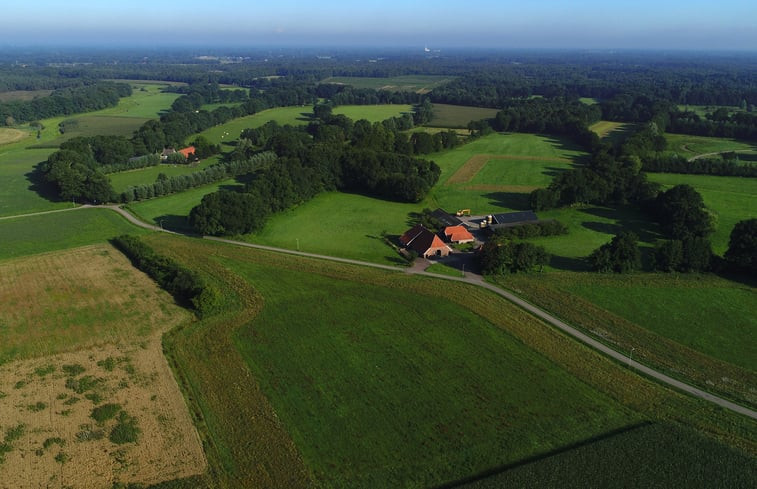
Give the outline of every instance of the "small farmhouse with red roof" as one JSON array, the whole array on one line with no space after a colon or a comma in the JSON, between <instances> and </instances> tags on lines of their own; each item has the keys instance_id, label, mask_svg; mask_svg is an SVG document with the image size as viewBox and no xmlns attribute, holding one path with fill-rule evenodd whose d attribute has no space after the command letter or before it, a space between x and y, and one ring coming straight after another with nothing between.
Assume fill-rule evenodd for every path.
<instances>
[{"instance_id":1,"label":"small farmhouse with red roof","mask_svg":"<svg viewBox=\"0 0 757 489\"><path fill-rule=\"evenodd\" d=\"M454 226L449 226L444 228L444 234L449 242L454 243L469 243L475 240L474 236L462 225L458 225Z\"/></svg>"},{"instance_id":2,"label":"small farmhouse with red roof","mask_svg":"<svg viewBox=\"0 0 757 489\"><path fill-rule=\"evenodd\" d=\"M194 146L190 146L177 151L181 154L188 160L191 158L194 159L196 150Z\"/></svg>"},{"instance_id":3,"label":"small farmhouse with red roof","mask_svg":"<svg viewBox=\"0 0 757 489\"><path fill-rule=\"evenodd\" d=\"M448 246L435 234L421 225L417 225L401 236L399 240L402 245L416 252L420 256L427 258L434 256L442 257L450 254L453 250Z\"/></svg>"}]
</instances>

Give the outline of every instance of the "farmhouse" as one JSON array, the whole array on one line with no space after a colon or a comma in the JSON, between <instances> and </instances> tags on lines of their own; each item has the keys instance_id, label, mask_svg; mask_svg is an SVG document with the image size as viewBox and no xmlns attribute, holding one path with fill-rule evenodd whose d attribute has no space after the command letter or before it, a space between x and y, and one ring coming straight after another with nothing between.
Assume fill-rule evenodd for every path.
<instances>
[{"instance_id":1,"label":"farmhouse","mask_svg":"<svg viewBox=\"0 0 757 489\"><path fill-rule=\"evenodd\" d=\"M194 159L195 157L196 150L194 146L190 146L177 151L181 154L188 160L190 159L190 155L192 155L191 158Z\"/></svg>"},{"instance_id":2,"label":"farmhouse","mask_svg":"<svg viewBox=\"0 0 757 489\"><path fill-rule=\"evenodd\" d=\"M475 240L474 236L462 225L455 226L448 226L444 228L443 232L447 240L452 243L469 243Z\"/></svg>"},{"instance_id":3,"label":"farmhouse","mask_svg":"<svg viewBox=\"0 0 757 489\"><path fill-rule=\"evenodd\" d=\"M420 256L427 258L434 256L441 257L447 256L452 252L451 248L444 243L436 234L421 225L417 225L401 236L399 240L403 246L416 252Z\"/></svg>"},{"instance_id":4,"label":"farmhouse","mask_svg":"<svg viewBox=\"0 0 757 489\"><path fill-rule=\"evenodd\" d=\"M164 148L160 156L161 160L166 160L170 154L172 154L176 153L176 150L172 148Z\"/></svg>"}]
</instances>

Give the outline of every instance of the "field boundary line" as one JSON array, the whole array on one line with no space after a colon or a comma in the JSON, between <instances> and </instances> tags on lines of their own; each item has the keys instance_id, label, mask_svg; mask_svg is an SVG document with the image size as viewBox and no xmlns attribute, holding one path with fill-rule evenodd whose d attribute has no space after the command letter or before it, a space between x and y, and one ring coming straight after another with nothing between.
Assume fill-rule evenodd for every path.
<instances>
[{"instance_id":1,"label":"field boundary line","mask_svg":"<svg viewBox=\"0 0 757 489\"><path fill-rule=\"evenodd\" d=\"M0 220L5 220L43 215L55 213L71 211L95 207L87 204L79 206L63 209L57 209L24 214L7 216L0 216Z\"/></svg>"}]
</instances>

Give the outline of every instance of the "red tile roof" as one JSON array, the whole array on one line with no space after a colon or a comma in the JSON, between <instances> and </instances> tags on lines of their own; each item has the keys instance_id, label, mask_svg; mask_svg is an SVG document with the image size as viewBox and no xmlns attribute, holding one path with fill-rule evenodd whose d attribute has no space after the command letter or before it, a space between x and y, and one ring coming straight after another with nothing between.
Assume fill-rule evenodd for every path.
<instances>
[{"instance_id":1,"label":"red tile roof","mask_svg":"<svg viewBox=\"0 0 757 489\"><path fill-rule=\"evenodd\" d=\"M177 151L180 153L186 158L189 158L190 153L191 154L195 154L195 150L196 151L194 146L190 146Z\"/></svg>"},{"instance_id":2,"label":"red tile roof","mask_svg":"<svg viewBox=\"0 0 757 489\"><path fill-rule=\"evenodd\" d=\"M448 239L453 242L470 241L474 240L474 236L462 225L458 225L456 226L449 226L444 229L444 233L447 238Z\"/></svg>"}]
</instances>

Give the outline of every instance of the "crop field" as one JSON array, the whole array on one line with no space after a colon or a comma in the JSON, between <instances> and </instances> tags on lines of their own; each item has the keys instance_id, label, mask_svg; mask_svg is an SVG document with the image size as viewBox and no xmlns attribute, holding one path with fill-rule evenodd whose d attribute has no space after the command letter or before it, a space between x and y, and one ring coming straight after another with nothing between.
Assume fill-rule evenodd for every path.
<instances>
[{"instance_id":1,"label":"crop field","mask_svg":"<svg viewBox=\"0 0 757 489\"><path fill-rule=\"evenodd\" d=\"M4 92L0 92L0 103L14 102L19 101L28 101L43 97L49 96L52 92L52 90L44 90L17 90Z\"/></svg>"},{"instance_id":2,"label":"crop field","mask_svg":"<svg viewBox=\"0 0 757 489\"><path fill-rule=\"evenodd\" d=\"M75 137L90 137L98 135L109 135L129 137L149 119L124 116L82 115L63 120L63 122L75 121L75 125L67 129L65 133L48 142L34 144L31 148L44 148L57 149L60 144Z\"/></svg>"},{"instance_id":3,"label":"crop field","mask_svg":"<svg viewBox=\"0 0 757 489\"><path fill-rule=\"evenodd\" d=\"M17 142L29 136L28 132L16 129L10 128L0 128L0 145L3 145L11 143Z\"/></svg>"},{"instance_id":4,"label":"crop field","mask_svg":"<svg viewBox=\"0 0 757 489\"><path fill-rule=\"evenodd\" d=\"M699 488L722 487L750 487L754 481L754 458L684 427L666 423L645 425L527 463L508 468L496 475L478 481L460 485L460 489L492 489L506 487L536 487L548 489L582 489L588 487L599 487L609 489L623 489L632 484L637 487L695 487Z\"/></svg>"},{"instance_id":5,"label":"crop field","mask_svg":"<svg viewBox=\"0 0 757 489\"><path fill-rule=\"evenodd\" d=\"M124 233L139 234L148 232L131 224L118 214L109 209L90 208L44 214L19 218L0 219L0 260L57 250L66 249L101 242Z\"/></svg>"},{"instance_id":6,"label":"crop field","mask_svg":"<svg viewBox=\"0 0 757 489\"><path fill-rule=\"evenodd\" d=\"M191 209L200 203L204 195L214 192L222 188L227 189L242 189L244 185L235 179L229 179L220 182L153 199L131 203L128 207L131 212L146 221L169 229L192 232L187 219Z\"/></svg>"},{"instance_id":7,"label":"crop field","mask_svg":"<svg viewBox=\"0 0 757 489\"><path fill-rule=\"evenodd\" d=\"M433 116L429 124L436 127L453 128L467 128L468 122L494 118L499 111L496 109L452 105L435 103L433 106Z\"/></svg>"},{"instance_id":8,"label":"crop field","mask_svg":"<svg viewBox=\"0 0 757 489\"><path fill-rule=\"evenodd\" d=\"M166 339L166 347L192 409L199 416L213 480L218 477L232 487L308 487L320 482L323 486L355 485L358 480L371 487L427 486L489 473L491 468L517 466L570 448L591 443L648 420L684 423L746 451L752 459L757 450L754 425L746 419L660 387L592 353L485 290L468 285L279 254L161 234L147 235L148 243L224 285L225 312L176 331ZM607 458L623 456L619 448ZM558 405L554 418L545 414Z\"/></svg>"},{"instance_id":9,"label":"crop field","mask_svg":"<svg viewBox=\"0 0 757 489\"><path fill-rule=\"evenodd\" d=\"M427 93L433 89L445 83L452 81L456 78L438 75L409 75L407 76L402 76L382 78L362 77L331 77L324 80L320 83L330 83L346 85L350 85L356 88L366 88L379 90L400 91L409 91L422 94Z\"/></svg>"},{"instance_id":10,"label":"crop field","mask_svg":"<svg viewBox=\"0 0 757 489\"><path fill-rule=\"evenodd\" d=\"M716 231L711 237L714 252L722 255L727 248L730 234L735 224L739 221L757 217L757 179L751 178L729 177L702 175L689 175L658 173L648 175L649 180L669 187L679 184L687 184L692 186L702 195L705 205L716 213Z\"/></svg>"},{"instance_id":11,"label":"crop field","mask_svg":"<svg viewBox=\"0 0 757 489\"><path fill-rule=\"evenodd\" d=\"M665 136L667 140L667 146L669 151L673 151L687 157L692 157L728 151L743 151L752 152L757 151L757 144L733 139L708 137L666 133Z\"/></svg>"},{"instance_id":12,"label":"crop field","mask_svg":"<svg viewBox=\"0 0 757 489\"><path fill-rule=\"evenodd\" d=\"M221 156L215 156L205 159L193 164L181 165L164 164L109 174L108 176L115 191L120 193L130 187L135 187L144 184L153 184L157 179L158 175L162 173L169 177L194 173L199 171L218 162Z\"/></svg>"},{"instance_id":13,"label":"crop field","mask_svg":"<svg viewBox=\"0 0 757 489\"><path fill-rule=\"evenodd\" d=\"M643 273L631 275L595 274L561 272L537 275L516 275L494 280L500 285L511 289L573 324L581 327L621 351L633 352L633 357L657 366L704 388L755 405L757 398L751 388L757 380L755 342L745 341L757 325L752 313L757 304L757 295L753 287L710 275L676 275Z\"/></svg>"},{"instance_id":14,"label":"crop field","mask_svg":"<svg viewBox=\"0 0 757 489\"><path fill-rule=\"evenodd\" d=\"M103 244L7 261L0 264L0 322L3 326L3 341L0 345L0 415L5 439L0 452L0 477L3 487L103 487L116 481L152 483L203 472L206 462L199 439L181 395L161 350L161 334L189 317L145 275L135 270L123 255L108 245Z\"/></svg>"},{"instance_id":15,"label":"crop field","mask_svg":"<svg viewBox=\"0 0 757 489\"><path fill-rule=\"evenodd\" d=\"M270 121L275 121L281 125L304 125L312 120L312 106L293 106L268 109L252 115L238 118L221 125L210 128L200 134L212 142L217 144L238 139L240 134L244 129L259 127ZM343 114L355 120L366 119L372 122L379 122L412 110L411 105L369 105L367 106L339 106L334 109L333 114ZM188 139L194 139L195 135Z\"/></svg>"}]
</instances>

